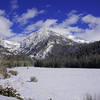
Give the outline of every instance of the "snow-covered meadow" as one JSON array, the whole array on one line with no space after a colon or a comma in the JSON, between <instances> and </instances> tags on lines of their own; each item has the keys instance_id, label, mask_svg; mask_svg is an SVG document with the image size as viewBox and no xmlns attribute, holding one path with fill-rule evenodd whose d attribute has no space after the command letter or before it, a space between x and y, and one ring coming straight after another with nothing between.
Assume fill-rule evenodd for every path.
<instances>
[{"instance_id":1,"label":"snow-covered meadow","mask_svg":"<svg viewBox=\"0 0 100 100\"><path fill-rule=\"evenodd\" d=\"M3 96L0 95L0 100L18 100L16 99L11 97L7 97Z\"/></svg>"},{"instance_id":2,"label":"snow-covered meadow","mask_svg":"<svg viewBox=\"0 0 100 100\"><path fill-rule=\"evenodd\" d=\"M18 73L18 75L16 76L11 76L11 78L3 80L0 80L0 84L4 86L2 87L12 87L18 91L21 95L23 97L26 99L39 100L50 100L50 98L53 100L85 100L85 97L88 95L92 95L94 99L96 96L96 100L100 100L99 98L100 96L100 70L98 69L77 69L59 68L55 68L57 69L51 68L42 68L28 67L30 68L24 67L19 67L17 68L13 68L14 71L15 69ZM34 76L39 81L35 82L30 82L30 78ZM0 99L1 100L1 97Z\"/></svg>"}]
</instances>

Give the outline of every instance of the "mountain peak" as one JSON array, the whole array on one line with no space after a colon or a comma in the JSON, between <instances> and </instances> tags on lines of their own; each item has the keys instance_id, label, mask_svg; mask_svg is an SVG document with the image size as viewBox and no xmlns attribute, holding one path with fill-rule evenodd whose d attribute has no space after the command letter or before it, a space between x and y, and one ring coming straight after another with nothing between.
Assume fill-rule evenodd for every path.
<instances>
[{"instance_id":1,"label":"mountain peak","mask_svg":"<svg viewBox=\"0 0 100 100\"><path fill-rule=\"evenodd\" d=\"M60 49L65 46L65 47L75 45L73 44L77 44L78 43L70 39L70 38L74 37L70 35L65 36L65 35L58 32L56 32L51 29L45 28L43 28L39 30L38 31L33 33L26 38L21 44L21 49L20 47L21 53L25 53L31 56L32 57L41 58L45 58L48 54L49 53L54 49L55 49L56 52L56 49L54 48L58 47L60 48L58 49Z\"/></svg>"}]
</instances>

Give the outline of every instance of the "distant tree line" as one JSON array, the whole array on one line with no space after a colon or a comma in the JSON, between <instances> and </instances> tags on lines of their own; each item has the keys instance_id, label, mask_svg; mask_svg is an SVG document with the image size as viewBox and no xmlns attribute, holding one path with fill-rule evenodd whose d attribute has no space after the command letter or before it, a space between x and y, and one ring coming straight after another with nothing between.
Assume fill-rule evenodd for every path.
<instances>
[{"instance_id":1,"label":"distant tree line","mask_svg":"<svg viewBox=\"0 0 100 100\"><path fill-rule=\"evenodd\" d=\"M45 67L60 68L100 68L100 55L92 55L88 56L83 56L79 58L75 57L70 57L58 58L54 58L42 60L36 60L34 64L34 66L39 67Z\"/></svg>"},{"instance_id":2,"label":"distant tree line","mask_svg":"<svg viewBox=\"0 0 100 100\"><path fill-rule=\"evenodd\" d=\"M88 44L85 44L81 46L79 46L77 50L73 53L71 53L71 54L67 56L63 55L62 56L60 55L59 54L54 56L54 55L49 58L38 60L35 61L34 66L39 67L46 67L61 68L100 68L100 41L92 43Z\"/></svg>"},{"instance_id":3,"label":"distant tree line","mask_svg":"<svg viewBox=\"0 0 100 100\"><path fill-rule=\"evenodd\" d=\"M22 67L27 66L33 66L33 62L34 62L31 58L26 55L8 55L7 57L6 55L2 61L4 64L5 62L5 66L8 68L15 67L24 66Z\"/></svg>"}]
</instances>

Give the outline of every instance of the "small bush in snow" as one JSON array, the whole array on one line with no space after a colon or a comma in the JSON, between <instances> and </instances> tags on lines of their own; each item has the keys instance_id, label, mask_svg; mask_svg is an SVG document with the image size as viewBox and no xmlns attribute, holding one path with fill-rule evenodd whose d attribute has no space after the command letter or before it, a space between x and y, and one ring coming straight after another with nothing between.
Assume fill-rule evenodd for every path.
<instances>
[{"instance_id":1,"label":"small bush in snow","mask_svg":"<svg viewBox=\"0 0 100 100\"><path fill-rule=\"evenodd\" d=\"M30 82L37 82L38 81L36 77L32 76L30 79Z\"/></svg>"},{"instance_id":2,"label":"small bush in snow","mask_svg":"<svg viewBox=\"0 0 100 100\"><path fill-rule=\"evenodd\" d=\"M11 87L12 88L5 87L7 88L3 88L1 85L0 87L0 95L11 97L14 97L18 99L19 100L23 100L25 99L21 98L20 94L18 94L16 90Z\"/></svg>"},{"instance_id":3,"label":"small bush in snow","mask_svg":"<svg viewBox=\"0 0 100 100\"><path fill-rule=\"evenodd\" d=\"M10 69L9 73L16 76L18 73L17 71L11 70Z\"/></svg>"}]
</instances>

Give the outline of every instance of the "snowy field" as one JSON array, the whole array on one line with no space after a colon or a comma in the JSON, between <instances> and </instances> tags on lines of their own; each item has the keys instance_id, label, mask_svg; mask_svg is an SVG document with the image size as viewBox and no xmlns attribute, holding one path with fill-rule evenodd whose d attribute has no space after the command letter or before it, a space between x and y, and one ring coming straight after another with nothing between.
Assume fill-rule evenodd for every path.
<instances>
[{"instance_id":1,"label":"snowy field","mask_svg":"<svg viewBox=\"0 0 100 100\"><path fill-rule=\"evenodd\" d=\"M0 84L4 85L3 86L3 87L7 87L7 86L15 88L21 95L23 97L28 100L30 98L33 100L50 100L51 97L52 99L53 100L85 100L85 96L88 95L92 95L94 99L96 96L96 100L100 100L100 70L98 69L69 69L65 68L59 69L61 68L56 69L52 68L39 68L29 67L27 70L27 67L17 67L19 68L14 68L12 69L18 71L18 75L16 76L11 76L11 78L9 79L4 80L0 80ZM33 76L36 77L38 81L36 82L30 82L30 78ZM6 100L6 99L1 99L1 97L0 96L0 100ZM16 100L14 99L10 99L11 100ZM10 100L8 99L7 100Z\"/></svg>"},{"instance_id":2,"label":"snowy field","mask_svg":"<svg viewBox=\"0 0 100 100\"><path fill-rule=\"evenodd\" d=\"M7 97L3 96L0 95L0 100L18 100L16 99L11 97Z\"/></svg>"}]
</instances>

